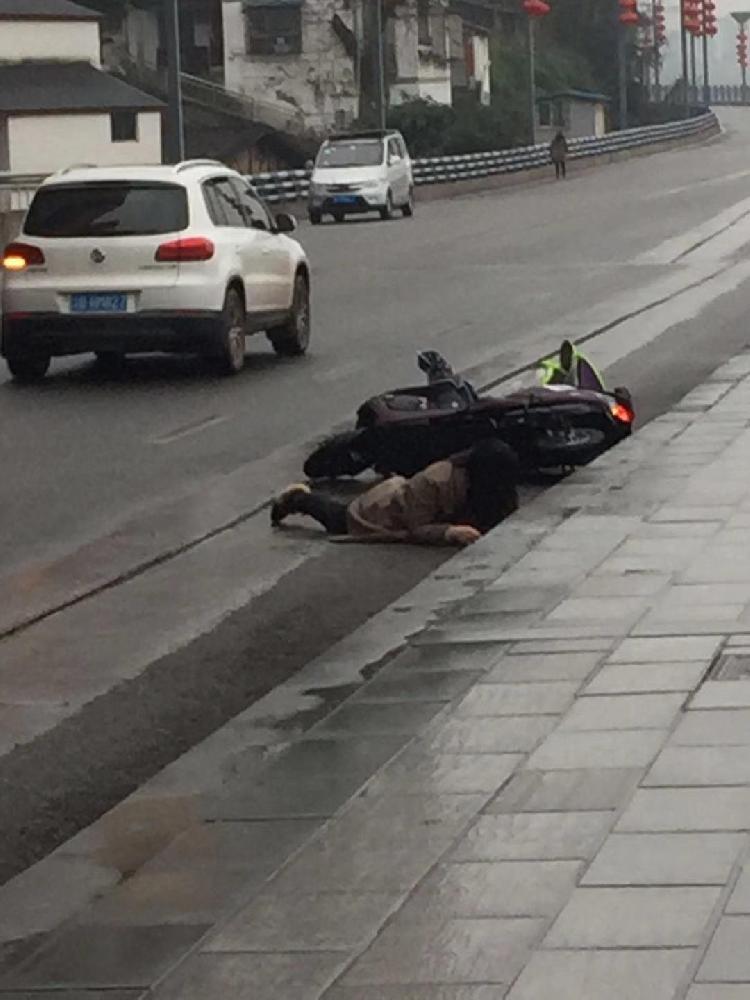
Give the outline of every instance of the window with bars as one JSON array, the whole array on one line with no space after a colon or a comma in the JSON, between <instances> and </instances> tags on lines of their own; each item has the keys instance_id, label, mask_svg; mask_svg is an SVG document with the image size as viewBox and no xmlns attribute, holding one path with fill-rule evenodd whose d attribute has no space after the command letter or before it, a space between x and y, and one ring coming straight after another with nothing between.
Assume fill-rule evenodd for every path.
<instances>
[{"instance_id":1,"label":"window with bars","mask_svg":"<svg viewBox=\"0 0 750 1000\"><path fill-rule=\"evenodd\" d=\"M302 51L302 32L301 11L299 7L269 7L250 7L246 11L246 50L248 54L280 56L298 54Z\"/></svg>"}]
</instances>

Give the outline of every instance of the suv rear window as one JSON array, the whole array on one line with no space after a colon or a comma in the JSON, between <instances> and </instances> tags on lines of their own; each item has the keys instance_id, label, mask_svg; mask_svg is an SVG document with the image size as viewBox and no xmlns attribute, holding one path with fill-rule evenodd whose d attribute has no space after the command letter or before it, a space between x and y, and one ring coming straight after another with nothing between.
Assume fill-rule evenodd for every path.
<instances>
[{"instance_id":1,"label":"suv rear window","mask_svg":"<svg viewBox=\"0 0 750 1000\"><path fill-rule=\"evenodd\" d=\"M186 189L176 185L147 182L103 182L90 184L49 186L39 189L33 200L23 229L27 235L50 238L66 238L108 236L157 235L185 230L188 225L188 207Z\"/></svg>"}]
</instances>

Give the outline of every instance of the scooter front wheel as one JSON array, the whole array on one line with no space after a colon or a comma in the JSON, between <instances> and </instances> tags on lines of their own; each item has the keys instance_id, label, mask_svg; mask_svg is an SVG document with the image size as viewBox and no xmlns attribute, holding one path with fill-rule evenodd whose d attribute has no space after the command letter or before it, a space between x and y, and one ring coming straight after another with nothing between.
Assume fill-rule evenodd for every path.
<instances>
[{"instance_id":1,"label":"scooter front wheel","mask_svg":"<svg viewBox=\"0 0 750 1000\"><path fill-rule=\"evenodd\" d=\"M539 437L535 443L536 460L539 469L579 466L587 464L607 450L605 433L596 429L575 427L559 431L549 431Z\"/></svg>"}]
</instances>

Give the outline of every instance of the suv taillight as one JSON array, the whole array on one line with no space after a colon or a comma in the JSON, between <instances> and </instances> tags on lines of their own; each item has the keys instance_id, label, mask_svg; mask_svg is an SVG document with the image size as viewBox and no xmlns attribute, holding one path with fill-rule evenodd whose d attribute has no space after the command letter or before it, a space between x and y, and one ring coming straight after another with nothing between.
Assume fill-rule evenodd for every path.
<instances>
[{"instance_id":1,"label":"suv taillight","mask_svg":"<svg viewBox=\"0 0 750 1000\"><path fill-rule=\"evenodd\" d=\"M156 262L188 262L207 261L213 257L215 249L213 242L203 237L188 237L190 238L179 239L162 244L156 251L155 258Z\"/></svg>"},{"instance_id":2,"label":"suv taillight","mask_svg":"<svg viewBox=\"0 0 750 1000\"><path fill-rule=\"evenodd\" d=\"M43 252L37 247L15 241L6 247L3 254L2 263L4 269L10 271L20 271L32 266L40 266L45 264L45 258Z\"/></svg>"}]
</instances>

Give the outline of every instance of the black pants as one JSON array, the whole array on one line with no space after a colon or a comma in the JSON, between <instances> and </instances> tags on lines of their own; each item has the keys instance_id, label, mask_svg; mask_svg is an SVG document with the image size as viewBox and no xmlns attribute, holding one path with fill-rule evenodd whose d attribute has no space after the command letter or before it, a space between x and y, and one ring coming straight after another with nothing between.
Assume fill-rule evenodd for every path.
<instances>
[{"instance_id":1,"label":"black pants","mask_svg":"<svg viewBox=\"0 0 750 1000\"><path fill-rule=\"evenodd\" d=\"M555 161L555 165L556 177L558 180L562 175L562 179L566 177L566 164L564 160L560 161Z\"/></svg>"},{"instance_id":2,"label":"black pants","mask_svg":"<svg viewBox=\"0 0 750 1000\"><path fill-rule=\"evenodd\" d=\"M296 509L301 513L311 517L323 526L328 533L334 535L344 535L348 533L348 521L347 517L348 503L343 500L331 497L322 493L312 492L312 493L300 496L296 502Z\"/></svg>"}]
</instances>

